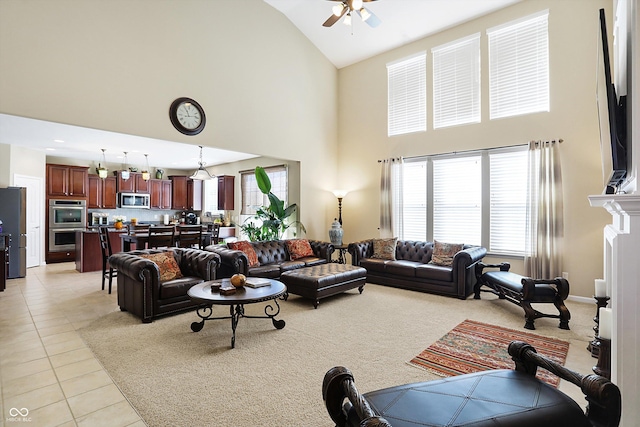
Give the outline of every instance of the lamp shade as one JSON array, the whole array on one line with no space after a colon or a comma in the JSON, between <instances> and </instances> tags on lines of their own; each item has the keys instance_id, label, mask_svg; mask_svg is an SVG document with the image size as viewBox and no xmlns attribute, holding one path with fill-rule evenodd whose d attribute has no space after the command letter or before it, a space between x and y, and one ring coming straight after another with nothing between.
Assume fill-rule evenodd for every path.
<instances>
[{"instance_id":1,"label":"lamp shade","mask_svg":"<svg viewBox=\"0 0 640 427\"><path fill-rule=\"evenodd\" d=\"M345 197L348 192L349 191L343 190L334 190L333 193L337 199L338 198L341 199Z\"/></svg>"},{"instance_id":2,"label":"lamp shade","mask_svg":"<svg viewBox=\"0 0 640 427\"><path fill-rule=\"evenodd\" d=\"M214 178L207 170L202 167L201 167L195 171L190 177L191 179L198 180L209 180Z\"/></svg>"}]
</instances>

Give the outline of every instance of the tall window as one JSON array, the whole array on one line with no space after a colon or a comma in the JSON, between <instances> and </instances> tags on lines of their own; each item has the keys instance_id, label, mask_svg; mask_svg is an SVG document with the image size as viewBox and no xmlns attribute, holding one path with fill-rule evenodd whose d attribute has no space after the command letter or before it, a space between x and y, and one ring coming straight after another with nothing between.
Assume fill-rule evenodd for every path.
<instances>
[{"instance_id":1,"label":"tall window","mask_svg":"<svg viewBox=\"0 0 640 427\"><path fill-rule=\"evenodd\" d=\"M479 123L481 119L480 114L480 35L479 33L432 49L433 63L433 112L434 128L438 128L469 123Z\"/></svg>"},{"instance_id":2,"label":"tall window","mask_svg":"<svg viewBox=\"0 0 640 427\"><path fill-rule=\"evenodd\" d=\"M242 200L241 215L252 215L256 213L258 207L269 205L268 197L261 192L257 185L254 170L240 172L241 178L241 194ZM272 187L271 192L275 194L279 199L285 201L285 206L287 205L288 185L288 175L286 165L279 166L267 167L264 168L271 182Z\"/></svg>"},{"instance_id":3,"label":"tall window","mask_svg":"<svg viewBox=\"0 0 640 427\"><path fill-rule=\"evenodd\" d=\"M388 136L392 136L414 132L426 131L426 53L422 53L387 65L388 77Z\"/></svg>"},{"instance_id":4,"label":"tall window","mask_svg":"<svg viewBox=\"0 0 640 427\"><path fill-rule=\"evenodd\" d=\"M525 146L506 149L496 149L451 155L431 156L406 160L403 165L403 189L402 206L393 211L401 212L403 229L394 233L404 240L438 240L447 242L483 245L493 254L523 255L525 248L526 201L527 183L527 151Z\"/></svg>"},{"instance_id":5,"label":"tall window","mask_svg":"<svg viewBox=\"0 0 640 427\"><path fill-rule=\"evenodd\" d=\"M490 118L494 119L549 110L549 64L548 31L548 9L534 15L496 27L487 30L489 49L489 80L490 102Z\"/></svg>"},{"instance_id":6,"label":"tall window","mask_svg":"<svg viewBox=\"0 0 640 427\"><path fill-rule=\"evenodd\" d=\"M219 180L215 179L203 181L203 209L205 212L218 213L222 212L218 208L218 181Z\"/></svg>"}]
</instances>

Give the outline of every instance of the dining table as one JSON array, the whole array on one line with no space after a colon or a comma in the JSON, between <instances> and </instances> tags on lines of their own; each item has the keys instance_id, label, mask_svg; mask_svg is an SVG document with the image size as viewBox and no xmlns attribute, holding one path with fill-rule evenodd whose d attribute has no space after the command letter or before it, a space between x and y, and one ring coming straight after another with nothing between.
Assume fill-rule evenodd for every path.
<instances>
[{"instance_id":1,"label":"dining table","mask_svg":"<svg viewBox=\"0 0 640 427\"><path fill-rule=\"evenodd\" d=\"M120 235L122 246L122 251L127 252L131 251L132 243L136 249L145 249L148 243L149 237L148 233L141 233L135 234L121 233ZM211 244L211 239L212 233L207 231L202 231L202 247L205 247ZM175 238L175 243L177 247L179 240L178 235L176 233Z\"/></svg>"}]
</instances>

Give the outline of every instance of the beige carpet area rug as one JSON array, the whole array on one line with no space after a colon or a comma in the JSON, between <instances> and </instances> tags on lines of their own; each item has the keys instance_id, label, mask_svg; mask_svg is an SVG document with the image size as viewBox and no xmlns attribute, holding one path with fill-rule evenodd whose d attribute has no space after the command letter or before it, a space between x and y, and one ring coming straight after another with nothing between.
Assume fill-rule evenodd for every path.
<instances>
[{"instance_id":1,"label":"beige carpet area rug","mask_svg":"<svg viewBox=\"0 0 640 427\"><path fill-rule=\"evenodd\" d=\"M405 362L467 318L518 329L523 325L522 311L488 299L463 301L456 299L368 284L361 295L355 290L326 299L315 309L310 301L291 295L288 301L280 301L281 311L277 318L286 321L285 329L276 330L269 319L239 319L235 349L230 349L231 329L230 320L207 321L201 332L192 332L189 325L198 318L194 312L161 318L147 325L128 313L114 311L80 330L81 335L127 398L151 427L180 426L333 426L322 401L321 385L325 372L336 365L352 369L359 391L364 392L405 383L438 379L436 375L409 365ZM537 333L571 341L578 366L588 343L593 314L590 305L567 304L572 312L572 331L559 330L555 321L537 320ZM263 303L245 306L246 314L263 315ZM228 315L228 307L218 307L217 315Z\"/></svg>"},{"instance_id":2,"label":"beige carpet area rug","mask_svg":"<svg viewBox=\"0 0 640 427\"><path fill-rule=\"evenodd\" d=\"M408 363L445 377L494 369L513 369L514 364L507 350L508 344L512 341L523 341L533 345L539 355L543 355L560 364L564 365L569 348L569 342L557 339L467 319L458 325L433 344L423 351ZM555 387L559 386L560 378L543 369L538 369L536 376L543 381Z\"/></svg>"}]
</instances>

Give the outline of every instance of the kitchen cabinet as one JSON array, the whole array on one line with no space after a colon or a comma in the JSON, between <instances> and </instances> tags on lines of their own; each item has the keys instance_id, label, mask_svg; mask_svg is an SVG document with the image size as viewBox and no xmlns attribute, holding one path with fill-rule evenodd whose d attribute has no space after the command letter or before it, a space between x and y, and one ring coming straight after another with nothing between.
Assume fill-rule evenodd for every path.
<instances>
[{"instance_id":1,"label":"kitchen cabinet","mask_svg":"<svg viewBox=\"0 0 640 427\"><path fill-rule=\"evenodd\" d=\"M116 209L116 190L117 184L115 175L113 176L102 179L97 175L90 174L88 177L88 194L89 192L88 205L89 209L95 208L112 209Z\"/></svg>"},{"instance_id":2,"label":"kitchen cabinet","mask_svg":"<svg viewBox=\"0 0 640 427\"><path fill-rule=\"evenodd\" d=\"M172 209L179 210L202 210L202 181L189 179L187 176L170 176L169 178L172 184Z\"/></svg>"},{"instance_id":3,"label":"kitchen cabinet","mask_svg":"<svg viewBox=\"0 0 640 427\"><path fill-rule=\"evenodd\" d=\"M88 194L88 167L48 164L46 166L47 193L47 197L62 198L72 197L77 198L86 198Z\"/></svg>"},{"instance_id":4,"label":"kitchen cabinet","mask_svg":"<svg viewBox=\"0 0 640 427\"><path fill-rule=\"evenodd\" d=\"M172 209L172 180L149 179L150 199L150 209Z\"/></svg>"},{"instance_id":5,"label":"kitchen cabinet","mask_svg":"<svg viewBox=\"0 0 640 427\"><path fill-rule=\"evenodd\" d=\"M130 193L150 193L149 181L142 180L142 174L137 172L130 172L130 176L129 179L125 180L122 177L121 171L117 171L117 192Z\"/></svg>"},{"instance_id":6,"label":"kitchen cabinet","mask_svg":"<svg viewBox=\"0 0 640 427\"><path fill-rule=\"evenodd\" d=\"M218 181L218 210L234 210L234 188L235 176L222 175L217 177Z\"/></svg>"}]
</instances>

